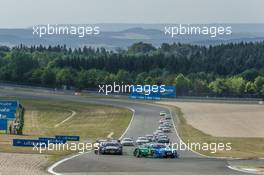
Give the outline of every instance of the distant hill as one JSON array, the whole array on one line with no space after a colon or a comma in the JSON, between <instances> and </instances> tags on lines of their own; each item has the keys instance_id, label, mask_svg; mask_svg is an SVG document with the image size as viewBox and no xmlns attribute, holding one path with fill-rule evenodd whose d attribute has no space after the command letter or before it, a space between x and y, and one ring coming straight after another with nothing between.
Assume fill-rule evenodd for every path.
<instances>
[{"instance_id":1,"label":"distant hill","mask_svg":"<svg viewBox=\"0 0 264 175\"><path fill-rule=\"evenodd\" d=\"M4 45L13 46L21 44L28 45L52 45L65 44L69 47L81 47L85 45L95 47L104 47L110 49L122 48L125 49L129 46L136 42L141 42L151 43L155 46L160 46L163 42L170 43L177 42L194 44L201 45L215 45L223 43L238 42L244 41L247 42L264 41L264 24L222 24L225 25L231 25L233 33L231 36L225 36L214 38L213 39L208 36L200 35L188 35L180 36L176 38L172 38L164 35L164 28L165 24L95 24L100 26L101 32L100 36L90 36L83 38L79 38L75 36L64 36L58 35L46 36L42 38L32 35L32 28L22 29L0 29L0 45ZM202 23L196 26L202 26ZM219 23L214 25L220 25Z\"/></svg>"}]
</instances>

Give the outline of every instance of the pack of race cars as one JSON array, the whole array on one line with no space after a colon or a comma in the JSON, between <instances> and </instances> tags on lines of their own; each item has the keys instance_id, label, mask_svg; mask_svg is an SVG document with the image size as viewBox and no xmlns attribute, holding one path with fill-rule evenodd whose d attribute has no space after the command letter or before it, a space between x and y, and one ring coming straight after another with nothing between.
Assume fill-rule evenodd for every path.
<instances>
[{"instance_id":1,"label":"pack of race cars","mask_svg":"<svg viewBox=\"0 0 264 175\"><path fill-rule=\"evenodd\" d=\"M171 131L172 126L173 127L171 115L161 110L160 114L161 118L159 121L159 126L156 131L155 130L152 134L148 134L144 136L140 136L135 141L133 138L127 137L122 139L121 141L117 140L101 139L97 140L98 148L99 149L95 150L95 154L111 154L122 155L123 153L123 147L129 147L127 146L135 147L133 151L133 155L136 157L140 157L163 158L179 158L179 155L176 149L173 148L170 143L170 139L168 135Z\"/></svg>"}]
</instances>

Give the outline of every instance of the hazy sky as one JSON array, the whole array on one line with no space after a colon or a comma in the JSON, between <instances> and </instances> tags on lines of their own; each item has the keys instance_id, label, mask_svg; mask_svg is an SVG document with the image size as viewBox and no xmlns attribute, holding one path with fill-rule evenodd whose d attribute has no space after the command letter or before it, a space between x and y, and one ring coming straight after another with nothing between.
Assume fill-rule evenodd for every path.
<instances>
[{"instance_id":1,"label":"hazy sky","mask_svg":"<svg viewBox=\"0 0 264 175\"><path fill-rule=\"evenodd\" d=\"M264 23L264 0L0 0L0 28L25 27L40 24L78 24L83 23L87 24L92 23L219 23L223 22L228 23Z\"/></svg>"}]
</instances>

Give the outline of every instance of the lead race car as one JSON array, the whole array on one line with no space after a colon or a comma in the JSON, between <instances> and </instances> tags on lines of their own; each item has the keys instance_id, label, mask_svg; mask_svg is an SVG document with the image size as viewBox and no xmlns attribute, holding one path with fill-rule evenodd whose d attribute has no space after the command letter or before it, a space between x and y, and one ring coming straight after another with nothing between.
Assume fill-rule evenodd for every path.
<instances>
[{"instance_id":1,"label":"lead race car","mask_svg":"<svg viewBox=\"0 0 264 175\"><path fill-rule=\"evenodd\" d=\"M133 153L135 157L144 157L161 158L179 158L179 156L176 149L173 149L172 147L164 145L165 144L155 143L146 143L148 144L141 145L135 148L134 153Z\"/></svg>"},{"instance_id":2,"label":"lead race car","mask_svg":"<svg viewBox=\"0 0 264 175\"><path fill-rule=\"evenodd\" d=\"M119 141L113 140L104 140L98 143L98 149L93 151L96 154L109 154L122 155L123 153L123 149L122 145Z\"/></svg>"}]
</instances>

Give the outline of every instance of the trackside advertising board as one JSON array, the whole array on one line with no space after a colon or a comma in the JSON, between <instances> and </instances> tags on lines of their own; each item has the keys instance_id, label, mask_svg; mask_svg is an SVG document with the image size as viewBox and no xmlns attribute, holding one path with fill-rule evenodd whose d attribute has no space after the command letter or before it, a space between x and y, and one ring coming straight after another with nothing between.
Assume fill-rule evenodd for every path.
<instances>
[{"instance_id":1,"label":"trackside advertising board","mask_svg":"<svg viewBox=\"0 0 264 175\"><path fill-rule=\"evenodd\" d=\"M0 104L0 108L4 108L15 109L18 107L18 102L16 101L2 101L1 99Z\"/></svg>"},{"instance_id":2,"label":"trackside advertising board","mask_svg":"<svg viewBox=\"0 0 264 175\"><path fill-rule=\"evenodd\" d=\"M7 119L0 119L0 130L7 130Z\"/></svg>"},{"instance_id":3,"label":"trackside advertising board","mask_svg":"<svg viewBox=\"0 0 264 175\"><path fill-rule=\"evenodd\" d=\"M56 139L60 140L73 141L80 141L80 136L68 136L60 135L56 135L55 138Z\"/></svg>"},{"instance_id":4,"label":"trackside advertising board","mask_svg":"<svg viewBox=\"0 0 264 175\"><path fill-rule=\"evenodd\" d=\"M0 119L15 119L15 113L9 112L0 112Z\"/></svg>"},{"instance_id":5,"label":"trackside advertising board","mask_svg":"<svg viewBox=\"0 0 264 175\"><path fill-rule=\"evenodd\" d=\"M16 115L15 117L15 114L19 105L18 101L13 101L9 100L5 101L1 100L0 103L0 119L11 119L11 120L15 119Z\"/></svg>"},{"instance_id":6,"label":"trackside advertising board","mask_svg":"<svg viewBox=\"0 0 264 175\"><path fill-rule=\"evenodd\" d=\"M48 142L46 141L35 140L23 139L13 139L13 146L22 147L32 147L36 146L40 147L38 146L43 146L48 145Z\"/></svg>"},{"instance_id":7,"label":"trackside advertising board","mask_svg":"<svg viewBox=\"0 0 264 175\"><path fill-rule=\"evenodd\" d=\"M160 100L162 98L175 98L176 96L176 87L174 86L159 86L155 85L151 86L135 85L130 90L129 98L136 99L156 100Z\"/></svg>"},{"instance_id":8,"label":"trackside advertising board","mask_svg":"<svg viewBox=\"0 0 264 175\"><path fill-rule=\"evenodd\" d=\"M134 92L130 94L129 97L129 98L134 99L138 99L153 100L160 100L160 95L156 93L151 93L148 95L143 94L145 93L136 93Z\"/></svg>"},{"instance_id":9,"label":"trackside advertising board","mask_svg":"<svg viewBox=\"0 0 264 175\"><path fill-rule=\"evenodd\" d=\"M37 146L38 147L42 146L46 146L50 144L64 144L68 141L79 141L80 139L80 137L78 136L55 136L55 138L53 137L40 137L37 139L13 139L13 146L20 147L33 147Z\"/></svg>"},{"instance_id":10,"label":"trackside advertising board","mask_svg":"<svg viewBox=\"0 0 264 175\"><path fill-rule=\"evenodd\" d=\"M175 98L176 96L176 86L166 86L164 87L165 91L164 92L160 92L160 96L166 98Z\"/></svg>"},{"instance_id":11,"label":"trackside advertising board","mask_svg":"<svg viewBox=\"0 0 264 175\"><path fill-rule=\"evenodd\" d=\"M48 143L59 144L65 144L67 140L63 140L54 138L43 137L39 137L39 141L50 142Z\"/></svg>"},{"instance_id":12,"label":"trackside advertising board","mask_svg":"<svg viewBox=\"0 0 264 175\"><path fill-rule=\"evenodd\" d=\"M15 113L17 109L15 108L1 107L0 108L0 112L14 112Z\"/></svg>"}]
</instances>

